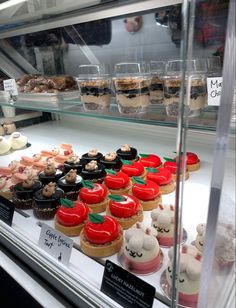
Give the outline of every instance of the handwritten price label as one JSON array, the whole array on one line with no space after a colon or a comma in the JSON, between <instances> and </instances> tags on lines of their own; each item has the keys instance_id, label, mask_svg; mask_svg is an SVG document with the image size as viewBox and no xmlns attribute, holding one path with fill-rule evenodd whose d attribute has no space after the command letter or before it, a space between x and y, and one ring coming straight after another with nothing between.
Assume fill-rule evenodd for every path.
<instances>
[{"instance_id":1,"label":"handwritten price label","mask_svg":"<svg viewBox=\"0 0 236 308\"><path fill-rule=\"evenodd\" d=\"M222 86L222 77L216 77L214 78L207 78L207 82L208 100L208 105L211 106L218 106L220 105L220 101Z\"/></svg>"},{"instance_id":2,"label":"handwritten price label","mask_svg":"<svg viewBox=\"0 0 236 308\"><path fill-rule=\"evenodd\" d=\"M6 79L8 80L4 80L3 83L4 87L4 91L9 93L9 94L13 96L17 96L18 94L17 86L16 83L15 79Z\"/></svg>"},{"instance_id":3,"label":"handwritten price label","mask_svg":"<svg viewBox=\"0 0 236 308\"><path fill-rule=\"evenodd\" d=\"M54 257L60 262L66 265L70 262L69 261L73 245L73 240L72 240L64 235L60 232L59 232L45 224L42 224L42 226L39 241L38 243L41 248L52 256Z\"/></svg>"}]
</instances>

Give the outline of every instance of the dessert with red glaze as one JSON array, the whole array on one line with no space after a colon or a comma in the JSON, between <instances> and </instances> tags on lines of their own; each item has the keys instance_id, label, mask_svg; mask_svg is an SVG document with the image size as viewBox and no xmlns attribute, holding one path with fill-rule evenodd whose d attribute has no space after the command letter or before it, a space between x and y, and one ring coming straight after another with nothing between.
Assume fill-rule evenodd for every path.
<instances>
[{"instance_id":1,"label":"dessert with red glaze","mask_svg":"<svg viewBox=\"0 0 236 308\"><path fill-rule=\"evenodd\" d=\"M106 174L105 167L101 164L94 160L93 160L86 164L82 170L81 175L82 176L84 180L90 180L94 182L102 183Z\"/></svg>"},{"instance_id":2,"label":"dessert with red glaze","mask_svg":"<svg viewBox=\"0 0 236 308\"><path fill-rule=\"evenodd\" d=\"M42 184L41 182L37 180L37 178L32 177L28 177L27 179L22 182L18 183L12 187L12 200L17 208L24 209L32 209L33 201L33 196L35 192L41 188Z\"/></svg>"},{"instance_id":3,"label":"dessert with red glaze","mask_svg":"<svg viewBox=\"0 0 236 308\"><path fill-rule=\"evenodd\" d=\"M113 194L119 194L130 193L132 185L131 181L128 175L120 171L119 172L115 172L115 171L110 169L106 169L106 172L107 174L104 180L104 183L109 190L110 193Z\"/></svg>"},{"instance_id":4,"label":"dessert with red glaze","mask_svg":"<svg viewBox=\"0 0 236 308\"><path fill-rule=\"evenodd\" d=\"M104 168L112 169L116 171L119 171L121 168L122 164L121 160L119 156L117 156L116 152L112 151L111 151L106 154L106 155L101 158L100 163L104 165L106 167Z\"/></svg>"},{"instance_id":5,"label":"dessert with red glaze","mask_svg":"<svg viewBox=\"0 0 236 308\"><path fill-rule=\"evenodd\" d=\"M54 163L48 163L45 167L44 171L40 172L39 175L39 180L43 183L41 184L45 185L51 182L56 182L61 178L63 174L61 170L57 169L56 168Z\"/></svg>"},{"instance_id":6,"label":"dessert with red glaze","mask_svg":"<svg viewBox=\"0 0 236 308\"><path fill-rule=\"evenodd\" d=\"M82 157L85 161L86 159L87 164L88 163L92 161L96 161L99 162L102 157L103 157L102 153L98 152L98 150L96 149L90 149L92 150L88 151L88 153L83 154Z\"/></svg>"},{"instance_id":7,"label":"dessert with red glaze","mask_svg":"<svg viewBox=\"0 0 236 308\"><path fill-rule=\"evenodd\" d=\"M169 170L172 174L173 179L176 180L177 176L177 164L175 160L173 159L164 157L164 158L166 161L163 166L165 168ZM186 165L185 174L185 179L186 181L189 177L189 174L187 166ZM181 169L180 179L182 182L183 177L182 176L182 167L181 165Z\"/></svg>"},{"instance_id":8,"label":"dessert with red glaze","mask_svg":"<svg viewBox=\"0 0 236 308\"><path fill-rule=\"evenodd\" d=\"M137 177L133 177L134 183L132 187L132 194L136 197L137 197L139 201L142 206L144 211L152 210L158 207L158 205L162 203L162 198L159 187L156 183L150 180L146 180L146 181L141 178Z\"/></svg>"},{"instance_id":9,"label":"dessert with red glaze","mask_svg":"<svg viewBox=\"0 0 236 308\"><path fill-rule=\"evenodd\" d=\"M153 228L150 227L146 228L142 223L135 223L137 224L125 232L125 240L123 252L123 257L124 258L120 259L123 266L128 270L136 274L145 274L152 273L156 271L160 268L161 264L161 252L157 238L157 231Z\"/></svg>"},{"instance_id":10,"label":"dessert with red glaze","mask_svg":"<svg viewBox=\"0 0 236 308\"><path fill-rule=\"evenodd\" d=\"M129 228L137 222L139 222L143 221L143 209L139 202L137 198L131 195L127 194L124 194L120 195L110 195L108 196L110 200L109 205L106 210L106 214L116 219L125 230Z\"/></svg>"},{"instance_id":11,"label":"dessert with red glaze","mask_svg":"<svg viewBox=\"0 0 236 308\"><path fill-rule=\"evenodd\" d=\"M140 177L144 179L146 176L146 171L144 167L140 162L132 161L122 160L123 165L122 166L121 171L128 175L130 177L131 177L135 176Z\"/></svg>"},{"instance_id":12,"label":"dessert with red glaze","mask_svg":"<svg viewBox=\"0 0 236 308\"><path fill-rule=\"evenodd\" d=\"M72 169L73 169L77 170L77 174L80 175L83 167L86 165L87 161L81 158L81 160L78 155L72 154L71 154L64 163L64 168L63 166L64 174L65 174L71 170Z\"/></svg>"},{"instance_id":13,"label":"dessert with red glaze","mask_svg":"<svg viewBox=\"0 0 236 308\"><path fill-rule=\"evenodd\" d=\"M134 148L127 144L125 144L121 146L121 148L116 151L117 155L122 159L126 160L137 161L139 158L137 153L137 149Z\"/></svg>"},{"instance_id":14,"label":"dessert with red glaze","mask_svg":"<svg viewBox=\"0 0 236 308\"><path fill-rule=\"evenodd\" d=\"M80 233L88 217L89 209L89 207L84 203L80 201L73 201L66 199L61 199L60 202L60 206L58 209L54 218L54 222L55 228L56 229L68 236L78 236Z\"/></svg>"},{"instance_id":15,"label":"dessert with red glaze","mask_svg":"<svg viewBox=\"0 0 236 308\"><path fill-rule=\"evenodd\" d=\"M167 194L173 192L175 189L175 183L172 177L172 175L170 171L167 169L162 167L160 168L146 168L147 174L146 179L155 182L159 187L162 194Z\"/></svg>"},{"instance_id":16,"label":"dessert with red glaze","mask_svg":"<svg viewBox=\"0 0 236 308\"><path fill-rule=\"evenodd\" d=\"M153 154L139 154L140 158L139 161L144 167L148 167L153 168L161 167L162 163L160 158L157 155Z\"/></svg>"},{"instance_id":17,"label":"dessert with red glaze","mask_svg":"<svg viewBox=\"0 0 236 308\"><path fill-rule=\"evenodd\" d=\"M196 153L190 152L186 152L186 158L187 156L186 162L188 171L192 172L195 171L199 170L200 168L200 160ZM176 158L175 159L176 161Z\"/></svg>"},{"instance_id":18,"label":"dessert with red glaze","mask_svg":"<svg viewBox=\"0 0 236 308\"><path fill-rule=\"evenodd\" d=\"M77 172L75 169L71 169L65 176L61 177L58 181L58 186L64 191L66 198L67 198L73 201L77 200L78 194L82 186L82 177L78 175L77 176Z\"/></svg>"},{"instance_id":19,"label":"dessert with red glaze","mask_svg":"<svg viewBox=\"0 0 236 308\"><path fill-rule=\"evenodd\" d=\"M105 185L98 183L94 183L91 181L87 180L83 180L82 183L83 187L80 190L79 195L79 199L83 202L87 204L94 214L95 213L99 213L105 211L108 204L109 200L107 197L108 193L107 187Z\"/></svg>"},{"instance_id":20,"label":"dessert with red glaze","mask_svg":"<svg viewBox=\"0 0 236 308\"><path fill-rule=\"evenodd\" d=\"M54 216L59 206L60 200L60 198L64 197L64 191L61 189L57 187L56 183L50 182L50 183L46 185L41 189L35 192L33 197L34 201L33 206L33 212L36 217L40 219L52 219Z\"/></svg>"},{"instance_id":21,"label":"dessert with red glaze","mask_svg":"<svg viewBox=\"0 0 236 308\"><path fill-rule=\"evenodd\" d=\"M109 216L104 216L97 214L89 214L89 219L86 223L80 234L80 242L81 248L85 254L89 256L98 258L105 257L112 255L118 252L122 246L123 242L123 230L119 223L113 218Z\"/></svg>"}]
</instances>

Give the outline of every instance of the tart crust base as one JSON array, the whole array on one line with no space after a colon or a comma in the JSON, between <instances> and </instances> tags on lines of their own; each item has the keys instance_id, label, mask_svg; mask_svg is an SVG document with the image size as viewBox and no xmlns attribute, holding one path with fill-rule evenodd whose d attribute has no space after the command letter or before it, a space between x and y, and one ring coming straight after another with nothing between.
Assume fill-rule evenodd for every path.
<instances>
[{"instance_id":1,"label":"tart crust base","mask_svg":"<svg viewBox=\"0 0 236 308\"><path fill-rule=\"evenodd\" d=\"M152 200L144 201L139 199L139 201L142 206L144 211L149 211L154 209L158 207L159 204L162 204L162 197L160 193L156 199Z\"/></svg>"},{"instance_id":2,"label":"tart crust base","mask_svg":"<svg viewBox=\"0 0 236 308\"><path fill-rule=\"evenodd\" d=\"M190 172L196 171L200 169L200 160L195 164L187 165L189 173Z\"/></svg>"},{"instance_id":3,"label":"tart crust base","mask_svg":"<svg viewBox=\"0 0 236 308\"><path fill-rule=\"evenodd\" d=\"M137 222L142 222L143 220L143 209L141 205L140 205L137 213L134 215L130 217L124 218L120 218L112 215L112 212L111 214L110 210L108 205L106 212L106 215L108 215L112 217L117 220L124 230L128 229Z\"/></svg>"},{"instance_id":4,"label":"tart crust base","mask_svg":"<svg viewBox=\"0 0 236 308\"><path fill-rule=\"evenodd\" d=\"M81 231L84 226L85 222L82 222L81 224L74 226L65 226L59 223L56 217L55 216L54 223L55 229L70 237L77 236L79 235Z\"/></svg>"},{"instance_id":5,"label":"tart crust base","mask_svg":"<svg viewBox=\"0 0 236 308\"><path fill-rule=\"evenodd\" d=\"M171 182L170 183L165 185L161 185L159 186L160 190L161 193L164 194L168 194L174 191L176 187L175 182L176 181L171 180Z\"/></svg>"},{"instance_id":6,"label":"tart crust base","mask_svg":"<svg viewBox=\"0 0 236 308\"><path fill-rule=\"evenodd\" d=\"M84 233L83 229L80 234L80 244L81 248L86 255L97 258L106 257L110 256L116 253L121 249L123 242L123 231L122 226L120 232L120 233L117 239L116 239L111 242L105 244L101 244L101 245L91 243L86 240Z\"/></svg>"},{"instance_id":7,"label":"tart crust base","mask_svg":"<svg viewBox=\"0 0 236 308\"><path fill-rule=\"evenodd\" d=\"M185 182L189 177L189 173L187 170L185 173ZM173 179L176 181L177 175L176 174L172 174ZM180 177L180 181L184 180L183 179L183 175L181 173Z\"/></svg>"},{"instance_id":8,"label":"tart crust base","mask_svg":"<svg viewBox=\"0 0 236 308\"><path fill-rule=\"evenodd\" d=\"M105 199L103 199L105 200L99 203L94 204L90 204L86 203L90 209L92 213L100 213L105 211L108 205L109 201L109 199L107 198Z\"/></svg>"},{"instance_id":9,"label":"tart crust base","mask_svg":"<svg viewBox=\"0 0 236 308\"><path fill-rule=\"evenodd\" d=\"M111 194L120 195L125 194L129 194L131 191L132 185L130 181L129 185L123 188L117 189L110 189L104 184L106 183L103 183L108 189Z\"/></svg>"}]
</instances>

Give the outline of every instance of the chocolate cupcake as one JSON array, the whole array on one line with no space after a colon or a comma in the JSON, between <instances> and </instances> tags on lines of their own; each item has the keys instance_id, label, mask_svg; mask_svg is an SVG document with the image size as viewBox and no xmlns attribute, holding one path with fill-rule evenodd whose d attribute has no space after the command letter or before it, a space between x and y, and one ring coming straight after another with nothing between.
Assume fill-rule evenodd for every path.
<instances>
[{"instance_id":1,"label":"chocolate cupcake","mask_svg":"<svg viewBox=\"0 0 236 308\"><path fill-rule=\"evenodd\" d=\"M16 208L25 209L31 209L33 204L33 196L35 192L41 188L42 184L41 182L33 178L29 178L24 181L15 185L12 189L12 198L14 205L15 203Z\"/></svg>"},{"instance_id":2,"label":"chocolate cupcake","mask_svg":"<svg viewBox=\"0 0 236 308\"><path fill-rule=\"evenodd\" d=\"M39 180L43 183L41 184L45 185L51 182L57 182L63 174L61 170L57 169L56 168L54 163L48 163L43 171L39 173Z\"/></svg>"},{"instance_id":3,"label":"chocolate cupcake","mask_svg":"<svg viewBox=\"0 0 236 308\"><path fill-rule=\"evenodd\" d=\"M81 159L76 155L75 154L71 154L68 158L64 164L64 174L68 173L71 169L75 169L77 172L77 174L80 174L82 170L82 169L86 164L87 163L86 160L81 158Z\"/></svg>"},{"instance_id":4,"label":"chocolate cupcake","mask_svg":"<svg viewBox=\"0 0 236 308\"><path fill-rule=\"evenodd\" d=\"M60 204L60 198L64 197L64 191L61 189L57 187L56 183L50 182L50 183L46 185L41 189L35 192L34 196L33 211L34 214L37 218L42 219L52 219L54 216Z\"/></svg>"},{"instance_id":5,"label":"chocolate cupcake","mask_svg":"<svg viewBox=\"0 0 236 308\"><path fill-rule=\"evenodd\" d=\"M71 169L67 174L58 180L58 185L65 193L65 197L73 201L77 200L78 195L79 191L82 186L82 177L78 175L77 176L77 172L75 169Z\"/></svg>"},{"instance_id":6,"label":"chocolate cupcake","mask_svg":"<svg viewBox=\"0 0 236 308\"><path fill-rule=\"evenodd\" d=\"M106 175L105 167L101 164L94 160L85 165L85 166L83 169L81 174L84 180L90 180L94 182L102 183Z\"/></svg>"},{"instance_id":7,"label":"chocolate cupcake","mask_svg":"<svg viewBox=\"0 0 236 308\"><path fill-rule=\"evenodd\" d=\"M112 151L110 152L108 152L105 156L104 155L100 161L100 163L104 165L106 169L112 169L116 171L119 171L122 166L122 164L121 160L119 156L117 156L116 152Z\"/></svg>"},{"instance_id":8,"label":"chocolate cupcake","mask_svg":"<svg viewBox=\"0 0 236 308\"><path fill-rule=\"evenodd\" d=\"M86 160L87 163L91 162L93 160L97 161L98 163L103 156L102 153L98 152L97 149L92 149L87 153L83 154L82 157L85 161Z\"/></svg>"},{"instance_id":9,"label":"chocolate cupcake","mask_svg":"<svg viewBox=\"0 0 236 308\"><path fill-rule=\"evenodd\" d=\"M137 154L137 150L135 148L131 147L127 144L125 144L121 146L121 148L116 151L117 155L122 159L127 160L137 161L139 158Z\"/></svg>"}]
</instances>

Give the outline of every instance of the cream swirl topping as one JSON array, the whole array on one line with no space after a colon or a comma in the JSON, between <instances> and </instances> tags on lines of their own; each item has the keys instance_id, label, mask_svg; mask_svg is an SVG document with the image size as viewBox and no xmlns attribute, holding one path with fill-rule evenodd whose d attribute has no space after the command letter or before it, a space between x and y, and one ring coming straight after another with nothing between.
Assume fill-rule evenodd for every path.
<instances>
[{"instance_id":1,"label":"cream swirl topping","mask_svg":"<svg viewBox=\"0 0 236 308\"><path fill-rule=\"evenodd\" d=\"M121 151L124 152L129 152L131 150L130 145L126 144L125 144L121 146Z\"/></svg>"},{"instance_id":2,"label":"cream swirl topping","mask_svg":"<svg viewBox=\"0 0 236 308\"><path fill-rule=\"evenodd\" d=\"M94 157L98 154L98 150L96 149L92 149L88 152L88 156L90 157Z\"/></svg>"},{"instance_id":3,"label":"cream swirl topping","mask_svg":"<svg viewBox=\"0 0 236 308\"><path fill-rule=\"evenodd\" d=\"M99 169L98 168L97 161L93 160L92 161L85 165L85 170L91 171Z\"/></svg>"},{"instance_id":4,"label":"cream swirl topping","mask_svg":"<svg viewBox=\"0 0 236 308\"><path fill-rule=\"evenodd\" d=\"M115 160L117 156L116 152L112 151L108 152L105 156L105 160L107 161L111 161Z\"/></svg>"}]
</instances>

